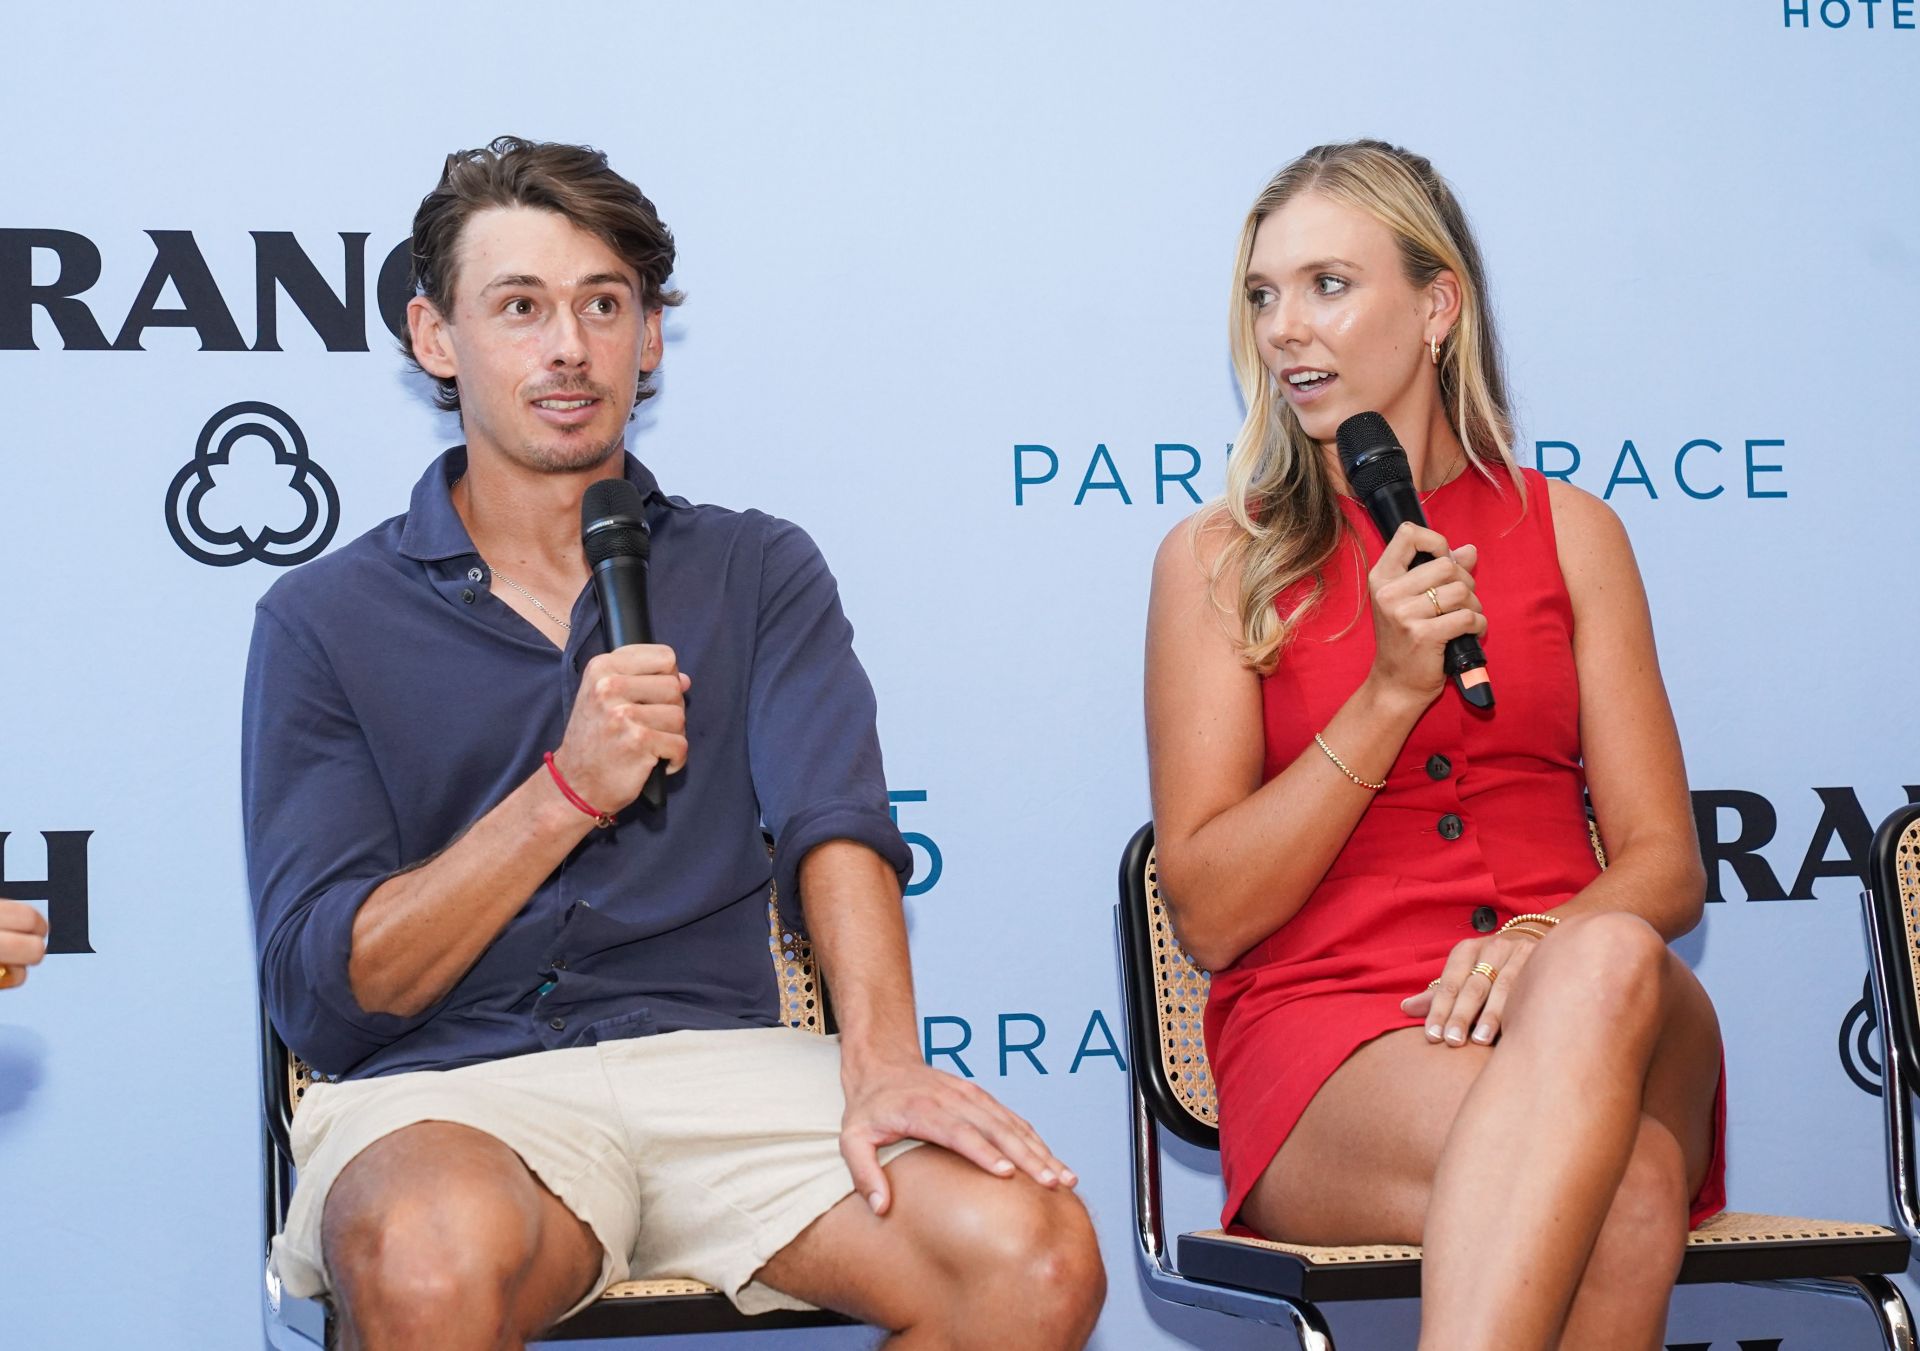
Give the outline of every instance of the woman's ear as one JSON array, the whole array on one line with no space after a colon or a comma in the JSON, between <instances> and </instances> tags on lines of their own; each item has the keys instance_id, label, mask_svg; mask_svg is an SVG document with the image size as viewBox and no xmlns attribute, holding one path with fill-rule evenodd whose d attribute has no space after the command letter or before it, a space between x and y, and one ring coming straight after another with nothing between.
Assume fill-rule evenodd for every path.
<instances>
[{"instance_id":1,"label":"woman's ear","mask_svg":"<svg viewBox=\"0 0 1920 1351\"><path fill-rule=\"evenodd\" d=\"M1461 288L1457 276L1450 269L1442 269L1427 287L1429 309L1427 319L1430 335L1443 339L1453 332L1459 321L1461 308Z\"/></svg>"}]
</instances>

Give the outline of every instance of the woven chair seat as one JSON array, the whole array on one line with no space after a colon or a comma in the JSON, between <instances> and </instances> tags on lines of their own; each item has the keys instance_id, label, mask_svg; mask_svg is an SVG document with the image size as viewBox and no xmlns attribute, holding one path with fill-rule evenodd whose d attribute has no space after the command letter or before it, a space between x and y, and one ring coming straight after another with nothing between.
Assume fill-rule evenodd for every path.
<instances>
[{"instance_id":1,"label":"woven chair seat","mask_svg":"<svg viewBox=\"0 0 1920 1351\"><path fill-rule=\"evenodd\" d=\"M1904 1271L1907 1257L1907 1240L1885 1226L1724 1211L1689 1233L1680 1283L1796 1278ZM1293 1244L1206 1230L1182 1236L1179 1248L1181 1271L1191 1278L1317 1301L1368 1298L1407 1298L1419 1295L1421 1247L1392 1245L1320 1246Z\"/></svg>"},{"instance_id":2,"label":"woven chair seat","mask_svg":"<svg viewBox=\"0 0 1920 1351\"><path fill-rule=\"evenodd\" d=\"M621 1282L607 1287L599 1297L601 1301L641 1300L673 1296L693 1296L716 1295L720 1292L714 1287L695 1280L680 1278Z\"/></svg>"}]
</instances>

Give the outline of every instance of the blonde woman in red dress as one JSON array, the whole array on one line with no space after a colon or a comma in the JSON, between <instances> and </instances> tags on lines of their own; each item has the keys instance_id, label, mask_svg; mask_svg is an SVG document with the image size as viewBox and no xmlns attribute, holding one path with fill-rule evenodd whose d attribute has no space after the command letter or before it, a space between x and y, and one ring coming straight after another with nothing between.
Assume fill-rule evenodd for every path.
<instances>
[{"instance_id":1,"label":"blonde woman in red dress","mask_svg":"<svg viewBox=\"0 0 1920 1351\"><path fill-rule=\"evenodd\" d=\"M1214 976L1205 1031L1219 1092L1226 1219L1279 1239L1315 1244L1424 1243L1422 1348L1659 1347L1688 1228L1724 1206L1724 1095L1719 1027L1707 994L1667 944L1699 922L1704 886L1680 746L1660 674L1643 586L1621 523L1598 498L1519 467L1480 255L1451 191L1423 157L1374 141L1317 147L1280 173L1257 199L1242 232L1232 310L1232 345L1249 412L1228 470L1227 495L1171 532L1156 559L1147 648L1146 706L1160 880L1182 943ZM1343 419L1381 412L1406 450L1430 529L1404 526L1386 543L1345 488L1334 439ZM1443 645L1468 632L1480 636L1498 702L1475 709L1443 681ZM1610 860L1603 872L1588 841L1588 795Z\"/></svg>"}]
</instances>

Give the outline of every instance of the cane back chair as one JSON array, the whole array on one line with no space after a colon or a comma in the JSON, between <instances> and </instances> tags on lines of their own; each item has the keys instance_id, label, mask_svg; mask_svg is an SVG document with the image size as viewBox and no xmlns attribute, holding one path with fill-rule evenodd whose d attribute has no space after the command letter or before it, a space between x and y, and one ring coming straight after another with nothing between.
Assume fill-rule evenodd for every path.
<instances>
[{"instance_id":1,"label":"cane back chair","mask_svg":"<svg viewBox=\"0 0 1920 1351\"><path fill-rule=\"evenodd\" d=\"M1869 888L1863 895L1875 1020L1881 1032L1882 1092L1888 1130L1890 1187L1896 1221L1910 1239L1920 1240L1920 1164L1915 1155L1914 1094L1920 1091L1920 932L1920 803L1910 803L1891 814L1877 829L1869 854Z\"/></svg>"},{"instance_id":2,"label":"cane back chair","mask_svg":"<svg viewBox=\"0 0 1920 1351\"><path fill-rule=\"evenodd\" d=\"M1338 1301L1408 1298L1420 1295L1421 1250L1418 1246L1379 1245L1319 1247L1270 1241L1209 1230L1180 1235L1175 1252L1168 1251L1162 1213L1159 1129L1204 1149L1218 1150L1217 1101L1201 1029L1210 979L1181 949L1158 888L1152 823L1135 832L1122 857L1116 915L1130 1057L1134 1205L1138 1262L1150 1292L1168 1301L1292 1329L1305 1351L1333 1351L1334 1340L1320 1305ZM1723 1212L1690 1234L1679 1281L1774 1284L1857 1297L1871 1308L1889 1351L1915 1351L1912 1319L1904 1299L1886 1275L1905 1270L1909 1240L1883 1226Z\"/></svg>"},{"instance_id":3,"label":"cane back chair","mask_svg":"<svg viewBox=\"0 0 1920 1351\"><path fill-rule=\"evenodd\" d=\"M540 1337L550 1341L847 1325L853 1321L829 1311L775 1311L751 1316L743 1315L714 1287L688 1278L623 1282L609 1287L599 1299ZM294 1184L290 1139L293 1118L314 1074L282 1041L262 1008L261 1027L266 1144L264 1152L267 1243L283 1228ZM834 1030L831 1011L808 938L783 922L774 891L769 887L769 949L775 973L782 1022L787 1026L824 1035ZM270 1268L265 1273L269 1342L284 1351L333 1346L334 1311L328 1299L301 1299L285 1295Z\"/></svg>"}]
</instances>

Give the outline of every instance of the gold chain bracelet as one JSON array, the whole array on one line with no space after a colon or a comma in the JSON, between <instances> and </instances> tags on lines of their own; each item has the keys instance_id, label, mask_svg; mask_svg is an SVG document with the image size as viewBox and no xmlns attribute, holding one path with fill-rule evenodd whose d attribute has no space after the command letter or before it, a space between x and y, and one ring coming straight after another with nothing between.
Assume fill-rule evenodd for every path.
<instances>
[{"instance_id":1,"label":"gold chain bracelet","mask_svg":"<svg viewBox=\"0 0 1920 1351\"><path fill-rule=\"evenodd\" d=\"M1364 788L1378 792L1386 787L1386 781L1374 782L1368 781L1355 774L1333 751L1320 733L1316 732L1314 736L1315 742L1331 762L1354 783Z\"/></svg>"},{"instance_id":2,"label":"gold chain bracelet","mask_svg":"<svg viewBox=\"0 0 1920 1351\"><path fill-rule=\"evenodd\" d=\"M1562 922L1552 914L1536 913L1529 913L1515 916L1502 925L1498 932L1504 933L1515 926L1532 923L1543 923L1551 927L1556 927Z\"/></svg>"}]
</instances>

